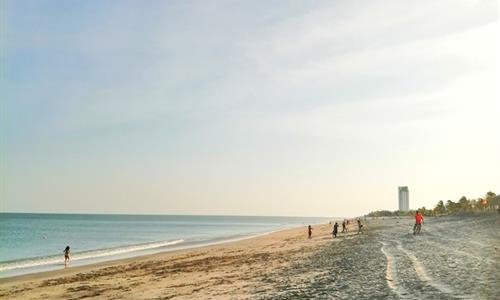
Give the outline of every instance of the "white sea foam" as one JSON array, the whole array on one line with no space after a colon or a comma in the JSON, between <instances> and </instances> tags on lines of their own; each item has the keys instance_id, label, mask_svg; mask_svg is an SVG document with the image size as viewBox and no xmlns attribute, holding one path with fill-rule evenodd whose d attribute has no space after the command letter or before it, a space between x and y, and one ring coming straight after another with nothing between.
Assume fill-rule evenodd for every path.
<instances>
[{"instance_id":1,"label":"white sea foam","mask_svg":"<svg viewBox=\"0 0 500 300\"><path fill-rule=\"evenodd\" d=\"M154 242L142 244L131 245L120 247L105 249L101 249L74 253L70 256L72 261L77 261L87 259L91 259L122 254L170 246L176 245L185 241L179 238L179 240ZM34 267L57 264L62 262L62 255L53 255L55 256L41 257L0 263L0 272L10 270L20 269Z\"/></svg>"}]
</instances>

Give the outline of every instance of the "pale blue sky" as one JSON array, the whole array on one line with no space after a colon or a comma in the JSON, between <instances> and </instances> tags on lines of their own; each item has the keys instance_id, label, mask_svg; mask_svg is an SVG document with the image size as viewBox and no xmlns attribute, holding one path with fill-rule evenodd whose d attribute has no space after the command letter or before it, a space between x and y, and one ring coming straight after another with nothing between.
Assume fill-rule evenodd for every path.
<instances>
[{"instance_id":1,"label":"pale blue sky","mask_svg":"<svg viewBox=\"0 0 500 300\"><path fill-rule=\"evenodd\" d=\"M410 207L433 206L438 200L457 199L463 195L477 198L490 190L500 192L500 90L499 1L440 1L16 1L1 1L1 167L1 211L199 214L289 215L358 215L376 209L397 209L397 185L410 186Z\"/></svg>"}]
</instances>

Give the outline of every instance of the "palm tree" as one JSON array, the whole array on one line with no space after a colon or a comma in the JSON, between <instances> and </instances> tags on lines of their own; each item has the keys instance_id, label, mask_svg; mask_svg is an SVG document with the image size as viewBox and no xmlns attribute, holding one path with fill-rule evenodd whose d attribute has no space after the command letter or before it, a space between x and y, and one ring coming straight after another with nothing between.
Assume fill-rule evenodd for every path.
<instances>
[{"instance_id":1,"label":"palm tree","mask_svg":"<svg viewBox=\"0 0 500 300\"><path fill-rule=\"evenodd\" d=\"M436 206L434 210L434 211L437 215L442 214L444 214L446 211L446 209L442 200L440 200Z\"/></svg>"}]
</instances>

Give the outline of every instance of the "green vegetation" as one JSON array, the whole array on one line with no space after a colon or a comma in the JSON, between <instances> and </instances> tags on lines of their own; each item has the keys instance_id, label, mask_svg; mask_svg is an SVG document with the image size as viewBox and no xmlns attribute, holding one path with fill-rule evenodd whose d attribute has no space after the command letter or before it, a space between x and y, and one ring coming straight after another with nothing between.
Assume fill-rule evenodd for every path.
<instances>
[{"instance_id":1,"label":"green vegetation","mask_svg":"<svg viewBox=\"0 0 500 300\"><path fill-rule=\"evenodd\" d=\"M500 204L500 195L497 195L493 192L489 191L483 198L472 199L468 199L464 196L462 197L456 202L449 200L445 202L441 199L433 209L427 209L424 207L417 209L425 216L435 216L455 214L470 212L487 212L499 210ZM405 216L412 216L415 214L415 210L407 211L394 211L383 210L371 212L365 216L370 217L382 217Z\"/></svg>"}]
</instances>

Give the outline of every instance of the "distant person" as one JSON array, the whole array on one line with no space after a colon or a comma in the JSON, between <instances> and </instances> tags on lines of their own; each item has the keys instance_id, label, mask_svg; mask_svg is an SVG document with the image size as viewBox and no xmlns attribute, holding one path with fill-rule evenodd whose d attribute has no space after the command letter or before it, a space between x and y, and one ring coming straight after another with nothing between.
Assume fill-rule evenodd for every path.
<instances>
[{"instance_id":1,"label":"distant person","mask_svg":"<svg viewBox=\"0 0 500 300\"><path fill-rule=\"evenodd\" d=\"M64 252L64 263L66 267L69 262L70 258L70 246L66 246L66 247L63 252Z\"/></svg>"},{"instance_id":2,"label":"distant person","mask_svg":"<svg viewBox=\"0 0 500 300\"><path fill-rule=\"evenodd\" d=\"M421 226L423 221L423 217L419 211L417 209L415 216L415 224L413 230L413 234L419 234L421 230Z\"/></svg>"},{"instance_id":3,"label":"distant person","mask_svg":"<svg viewBox=\"0 0 500 300\"><path fill-rule=\"evenodd\" d=\"M358 225L358 234L362 233L362 229L363 225L362 226L361 221L358 217L357 221Z\"/></svg>"},{"instance_id":4,"label":"distant person","mask_svg":"<svg viewBox=\"0 0 500 300\"><path fill-rule=\"evenodd\" d=\"M333 230L332 235L333 233L333 238L336 238L337 237L338 229L339 226L337 222L336 221L333 227Z\"/></svg>"},{"instance_id":5,"label":"distant person","mask_svg":"<svg viewBox=\"0 0 500 300\"><path fill-rule=\"evenodd\" d=\"M308 228L308 238L311 239L312 237L312 231L313 229L311 225L309 225Z\"/></svg>"},{"instance_id":6,"label":"distant person","mask_svg":"<svg viewBox=\"0 0 500 300\"><path fill-rule=\"evenodd\" d=\"M347 221L344 219L342 223L342 233L347 233L347 228L346 224L347 226Z\"/></svg>"},{"instance_id":7,"label":"distant person","mask_svg":"<svg viewBox=\"0 0 500 300\"><path fill-rule=\"evenodd\" d=\"M500 207L498 204L497 207L497 211L499 215L499 218L497 219L497 223L500 223Z\"/></svg>"}]
</instances>

